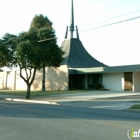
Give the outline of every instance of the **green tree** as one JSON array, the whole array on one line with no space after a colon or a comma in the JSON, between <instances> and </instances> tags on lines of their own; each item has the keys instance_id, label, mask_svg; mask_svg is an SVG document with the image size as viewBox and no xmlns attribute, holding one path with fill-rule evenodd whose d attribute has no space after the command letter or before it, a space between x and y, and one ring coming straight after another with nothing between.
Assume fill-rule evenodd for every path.
<instances>
[{"instance_id":1,"label":"green tree","mask_svg":"<svg viewBox=\"0 0 140 140\"><path fill-rule=\"evenodd\" d=\"M1 68L5 66L6 66L6 61L5 57L1 51L0 52L0 71L2 71ZM1 50L1 46L0 48Z\"/></svg>"},{"instance_id":2,"label":"green tree","mask_svg":"<svg viewBox=\"0 0 140 140\"><path fill-rule=\"evenodd\" d=\"M2 67L7 65L6 64L5 51L6 51L4 45L3 46L3 42L0 38L0 71Z\"/></svg>"},{"instance_id":3,"label":"green tree","mask_svg":"<svg viewBox=\"0 0 140 140\"><path fill-rule=\"evenodd\" d=\"M27 99L31 98L30 97L30 89L33 82L35 78L35 76L37 69L40 69L40 63L38 50L39 50L37 39L37 32L32 30L32 31L25 32L21 33L17 36L10 34L5 34L2 39L0 43L1 48L3 48L3 53L2 53L6 63L3 65L5 65L12 68L18 66L20 70L20 77L24 80L27 85L27 91L25 97Z\"/></svg>"},{"instance_id":4,"label":"green tree","mask_svg":"<svg viewBox=\"0 0 140 140\"><path fill-rule=\"evenodd\" d=\"M17 36L7 33L1 38L3 39L0 39L0 67L6 66L10 66L9 67L15 63L13 62L17 62L13 59L14 48L15 50L15 45L14 45L12 40Z\"/></svg>"},{"instance_id":5,"label":"green tree","mask_svg":"<svg viewBox=\"0 0 140 140\"><path fill-rule=\"evenodd\" d=\"M42 91L45 91L45 67L55 66L55 67L59 66L63 59L62 57L63 53L62 51L57 45L55 34L55 32L52 26L53 25L52 23L47 17L40 14L41 15L36 15L33 19L30 26L30 30L36 30L38 33L38 38L39 42L38 46L40 47L39 53L42 55L40 55L41 65L43 70L42 83Z\"/></svg>"},{"instance_id":6,"label":"green tree","mask_svg":"<svg viewBox=\"0 0 140 140\"><path fill-rule=\"evenodd\" d=\"M37 69L40 69L40 63L38 51L37 34L37 33L33 31L28 31L30 32L24 32L20 34L19 35L16 40L13 41L16 43L16 48L15 52L16 56L16 61L20 69L20 77L24 80L27 85L26 99L29 99L30 97L30 89L33 82L35 78L35 76Z\"/></svg>"},{"instance_id":7,"label":"green tree","mask_svg":"<svg viewBox=\"0 0 140 140\"><path fill-rule=\"evenodd\" d=\"M35 78L36 72L36 71L46 67L45 66L51 67L49 66L58 67L63 59L63 53L56 43L55 34L54 30L51 27L52 23L50 21L49 27L47 23L47 27L39 28L41 24L38 24L38 28L32 28L27 32L23 32L16 36L11 34L5 34L1 41L0 42L0 48L4 48L0 55L0 59L4 60L1 65L5 65L10 67L17 66L19 67L20 71L20 77L24 80L27 85L26 99L30 99L30 89L33 82ZM42 40L44 41L39 42L37 41ZM48 39L50 40L46 40L46 38L50 38ZM54 38L51 40L49 39Z\"/></svg>"},{"instance_id":8,"label":"green tree","mask_svg":"<svg viewBox=\"0 0 140 140\"><path fill-rule=\"evenodd\" d=\"M44 65L49 67L51 66L58 67L63 59L62 57L63 53L61 49L57 46L57 44L51 41L47 41L49 42L49 46L48 44L45 40L45 42L41 42L39 43L38 41L41 37L42 34L47 34L50 32L46 30L36 30L32 29L27 32L23 33L22 33L18 36L16 40L17 45L16 52L16 58L18 66L19 64L20 70L20 77L24 80L27 85L27 89L26 98L29 99L30 97L30 89L33 82L35 78L36 71L41 69ZM23 74L23 70L25 71L26 75L25 77ZM47 44L47 48L46 46Z\"/></svg>"},{"instance_id":9,"label":"green tree","mask_svg":"<svg viewBox=\"0 0 140 140\"><path fill-rule=\"evenodd\" d=\"M35 16L32 21L30 27L30 29L36 29L36 30L46 27L48 29L53 29L52 26L53 23L46 17L48 16L44 16L41 14L39 15L35 15Z\"/></svg>"}]
</instances>

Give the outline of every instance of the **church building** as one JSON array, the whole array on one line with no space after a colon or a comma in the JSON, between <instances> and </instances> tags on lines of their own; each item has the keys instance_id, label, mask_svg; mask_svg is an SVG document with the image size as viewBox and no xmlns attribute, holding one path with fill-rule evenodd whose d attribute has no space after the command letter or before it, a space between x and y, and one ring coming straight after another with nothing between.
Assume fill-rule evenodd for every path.
<instances>
[{"instance_id":1,"label":"church building","mask_svg":"<svg viewBox=\"0 0 140 140\"><path fill-rule=\"evenodd\" d=\"M66 32L65 39L62 44L61 47L62 49L65 53L64 57L65 59L62 63L61 65L67 65L68 67L69 78L68 85L69 89L75 89L73 88L80 89L94 89L99 88L96 86L103 85L105 89L113 90L117 90L122 91L127 90L136 91L140 90L140 65L122 66L110 67L100 62L94 58L87 52L79 38L78 27L74 25L74 15L73 0L72 0L71 11L71 18L70 27L67 27ZM70 33L70 38L66 38L68 37L68 30ZM74 32L76 32L76 37L74 37Z\"/></svg>"},{"instance_id":2,"label":"church building","mask_svg":"<svg viewBox=\"0 0 140 140\"><path fill-rule=\"evenodd\" d=\"M82 43L80 39L78 31L78 27L74 25L74 15L73 0L71 2L71 17L70 26L67 26L66 31L65 38L63 42L62 43L61 48L65 53L63 57L64 57L64 59L59 68L55 68L51 67L51 68L46 67L46 90L61 90L82 89L92 89L103 88L110 90L123 91L127 90L128 91L140 91L140 65L115 66L111 67L104 64L97 60L88 53ZM11 71L7 72L0 72L0 89L22 90L26 90L26 85L19 75L19 71ZM34 82L32 86L32 89L39 90L41 89L42 79L42 71L37 71L36 77ZM68 39L68 35L70 36Z\"/></svg>"}]
</instances>

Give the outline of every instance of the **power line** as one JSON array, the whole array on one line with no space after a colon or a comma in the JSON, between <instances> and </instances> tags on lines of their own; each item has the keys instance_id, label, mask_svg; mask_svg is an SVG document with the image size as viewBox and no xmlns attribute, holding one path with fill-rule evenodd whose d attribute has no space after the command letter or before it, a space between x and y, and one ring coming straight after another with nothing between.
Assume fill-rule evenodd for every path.
<instances>
[{"instance_id":1,"label":"power line","mask_svg":"<svg viewBox=\"0 0 140 140\"><path fill-rule=\"evenodd\" d=\"M114 19L125 16L130 15L135 13L140 12L140 10L136 10L138 11L131 12L123 15L115 16L117 17L110 18L103 20L98 21L90 24L86 24L89 25L87 26L99 23L108 21ZM84 26L86 26L85 24Z\"/></svg>"},{"instance_id":2,"label":"power line","mask_svg":"<svg viewBox=\"0 0 140 140\"><path fill-rule=\"evenodd\" d=\"M124 20L112 23L100 26L93 28L92 28L85 30L79 32L82 32L89 31L90 30L94 30L100 28L106 27L109 26L121 23L133 20L140 18L140 16L136 17Z\"/></svg>"},{"instance_id":3,"label":"power line","mask_svg":"<svg viewBox=\"0 0 140 140\"><path fill-rule=\"evenodd\" d=\"M99 26L92 28L84 30L78 31L80 32L82 32L80 33L84 32L97 29L109 26L121 23L126 22L140 18L140 16L139 16L137 17L136 17L124 20L112 23L100 26ZM62 35L61 36L62 38ZM59 37L60 39L60 36Z\"/></svg>"},{"instance_id":4,"label":"power line","mask_svg":"<svg viewBox=\"0 0 140 140\"><path fill-rule=\"evenodd\" d=\"M132 0L127 0L123 2L110 7L103 9L98 12L101 12L106 11L115 7L117 7L126 3L130 2Z\"/></svg>"}]
</instances>

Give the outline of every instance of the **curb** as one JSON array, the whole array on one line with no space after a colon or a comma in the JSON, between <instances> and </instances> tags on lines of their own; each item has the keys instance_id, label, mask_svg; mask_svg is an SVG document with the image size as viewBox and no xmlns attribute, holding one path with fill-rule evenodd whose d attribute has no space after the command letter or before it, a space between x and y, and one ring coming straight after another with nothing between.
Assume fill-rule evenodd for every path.
<instances>
[{"instance_id":1,"label":"curb","mask_svg":"<svg viewBox=\"0 0 140 140\"><path fill-rule=\"evenodd\" d=\"M140 109L135 109L127 108L129 109L124 109L124 111L133 112L140 113Z\"/></svg>"},{"instance_id":2,"label":"curb","mask_svg":"<svg viewBox=\"0 0 140 140\"><path fill-rule=\"evenodd\" d=\"M0 100L5 100L5 98L0 97Z\"/></svg>"},{"instance_id":3,"label":"curb","mask_svg":"<svg viewBox=\"0 0 140 140\"><path fill-rule=\"evenodd\" d=\"M21 99L7 98L0 98L0 100L10 101L21 102L33 103L44 104L56 105L60 105L59 104L55 102L43 101L29 100Z\"/></svg>"}]
</instances>

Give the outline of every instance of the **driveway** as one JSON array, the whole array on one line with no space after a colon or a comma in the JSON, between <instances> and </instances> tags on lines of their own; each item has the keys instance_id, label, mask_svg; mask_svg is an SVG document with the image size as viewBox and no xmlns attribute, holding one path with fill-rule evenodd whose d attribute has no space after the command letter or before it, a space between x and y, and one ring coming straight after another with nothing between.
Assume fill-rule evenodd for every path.
<instances>
[{"instance_id":1,"label":"driveway","mask_svg":"<svg viewBox=\"0 0 140 140\"><path fill-rule=\"evenodd\" d=\"M68 94L50 95L49 96L42 98L36 98L36 100L45 100L53 102L56 102L61 105L73 106L77 107L94 108L102 108L116 110L120 110L130 108L132 105L140 103L140 92L132 92L124 91L126 92L110 91L90 91L92 92L87 92L72 94Z\"/></svg>"},{"instance_id":2,"label":"driveway","mask_svg":"<svg viewBox=\"0 0 140 140\"><path fill-rule=\"evenodd\" d=\"M33 99L27 100L25 100L21 97L16 96L12 96L10 97L9 95L5 96L6 95L0 95L0 99L7 98L7 100L22 102L40 103L45 104L63 105L68 106L78 107L93 108L99 108L115 110L120 110L129 108L133 105L136 104L140 104L140 92L130 92L126 91L122 92L114 91L89 91L91 92L86 92L70 94L63 94L53 95L49 95L42 97L37 97Z\"/></svg>"}]
</instances>

